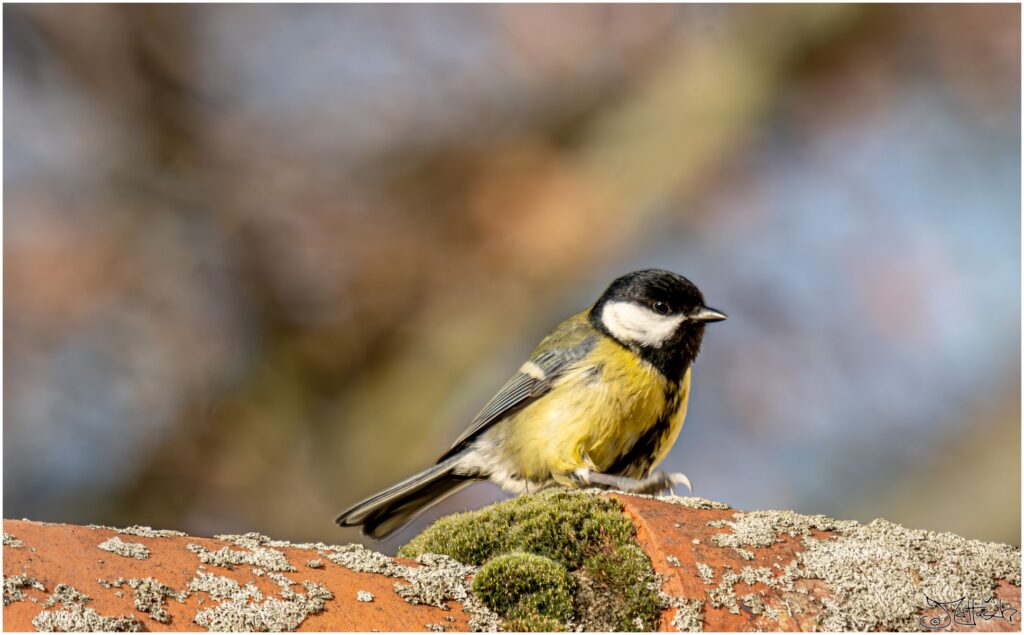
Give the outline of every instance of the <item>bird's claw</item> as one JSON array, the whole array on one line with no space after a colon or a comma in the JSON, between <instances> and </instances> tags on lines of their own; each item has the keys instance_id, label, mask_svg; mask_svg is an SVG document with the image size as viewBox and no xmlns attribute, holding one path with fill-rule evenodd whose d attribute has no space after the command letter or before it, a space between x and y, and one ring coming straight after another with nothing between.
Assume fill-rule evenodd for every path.
<instances>
[{"instance_id":1,"label":"bird's claw","mask_svg":"<svg viewBox=\"0 0 1024 635\"><path fill-rule=\"evenodd\" d=\"M661 471L657 471L641 481L638 482L638 487L634 490L637 493L658 495L667 492L675 496L675 487L678 485L685 485L688 490L692 493L692 486L687 476L681 473L666 473Z\"/></svg>"},{"instance_id":2,"label":"bird's claw","mask_svg":"<svg viewBox=\"0 0 1024 635\"><path fill-rule=\"evenodd\" d=\"M642 480L635 480L630 478L593 472L582 468L575 471L570 478L581 485L597 486L607 489L616 489L629 493L649 495L659 495L668 492L675 496L674 488L678 485L685 485L691 493L692 487L687 475L680 473L666 473L658 470Z\"/></svg>"},{"instance_id":3,"label":"bird's claw","mask_svg":"<svg viewBox=\"0 0 1024 635\"><path fill-rule=\"evenodd\" d=\"M672 495L676 495L674 488L677 485L685 485L689 493L692 493L692 486L690 481L686 475L682 473L669 473L665 475L671 483L669 486L669 490Z\"/></svg>"}]
</instances>

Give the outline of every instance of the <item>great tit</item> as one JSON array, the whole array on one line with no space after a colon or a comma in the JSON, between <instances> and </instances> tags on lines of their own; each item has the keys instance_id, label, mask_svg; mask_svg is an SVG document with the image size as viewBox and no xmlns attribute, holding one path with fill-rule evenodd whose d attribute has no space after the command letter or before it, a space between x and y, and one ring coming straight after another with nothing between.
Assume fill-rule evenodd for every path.
<instances>
[{"instance_id":1,"label":"great tit","mask_svg":"<svg viewBox=\"0 0 1024 635\"><path fill-rule=\"evenodd\" d=\"M595 304L561 323L535 347L529 358L489 402L447 452L433 466L347 509L335 520L340 527L361 526L365 534L378 539L395 532L422 511L473 481L490 479L512 495L535 491L554 485L615 489L642 494L668 491L676 484L690 485L685 475L651 471L665 458L682 428L690 392L691 366L698 353L706 324L727 319L723 312L705 306L700 290L685 277L668 271L651 269L630 273L614 280Z\"/></svg>"}]
</instances>

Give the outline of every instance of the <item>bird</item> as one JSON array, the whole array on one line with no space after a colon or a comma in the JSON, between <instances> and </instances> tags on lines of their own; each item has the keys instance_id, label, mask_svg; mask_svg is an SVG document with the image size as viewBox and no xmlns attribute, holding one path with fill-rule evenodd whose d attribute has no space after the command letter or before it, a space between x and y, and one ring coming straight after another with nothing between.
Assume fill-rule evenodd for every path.
<instances>
[{"instance_id":1,"label":"bird","mask_svg":"<svg viewBox=\"0 0 1024 635\"><path fill-rule=\"evenodd\" d=\"M644 269L614 279L594 304L563 321L543 338L527 359L434 465L348 508L335 519L340 527L362 527L362 533L378 540L395 533L421 512L474 481L490 480L513 496L554 486L611 489L640 494L662 493L682 484L692 491L688 477L681 473L668 474L654 469L667 455L682 429L690 395L692 366L700 350L706 324L727 319L727 314L707 306L698 287L680 274L660 269Z\"/></svg>"}]
</instances>

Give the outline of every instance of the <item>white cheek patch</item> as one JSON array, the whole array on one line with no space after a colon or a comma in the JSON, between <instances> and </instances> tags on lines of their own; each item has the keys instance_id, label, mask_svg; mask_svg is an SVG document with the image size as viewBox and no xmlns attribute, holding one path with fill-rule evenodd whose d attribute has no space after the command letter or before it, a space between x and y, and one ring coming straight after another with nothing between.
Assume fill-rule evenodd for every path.
<instances>
[{"instance_id":1,"label":"white cheek patch","mask_svg":"<svg viewBox=\"0 0 1024 635\"><path fill-rule=\"evenodd\" d=\"M612 335L623 342L630 342L652 347L659 347L672 336L686 317L682 315L666 316L658 314L651 310L630 302L609 302L603 308L601 317L605 326Z\"/></svg>"}]
</instances>

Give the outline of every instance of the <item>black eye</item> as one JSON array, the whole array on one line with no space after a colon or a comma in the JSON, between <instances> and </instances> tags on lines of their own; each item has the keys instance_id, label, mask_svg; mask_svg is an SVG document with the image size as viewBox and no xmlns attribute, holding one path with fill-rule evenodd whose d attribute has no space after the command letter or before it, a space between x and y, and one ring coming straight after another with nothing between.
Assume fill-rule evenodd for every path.
<instances>
[{"instance_id":1,"label":"black eye","mask_svg":"<svg viewBox=\"0 0 1024 635\"><path fill-rule=\"evenodd\" d=\"M663 315L668 315L671 311L669 306L666 302L658 301L651 305L656 313Z\"/></svg>"}]
</instances>

